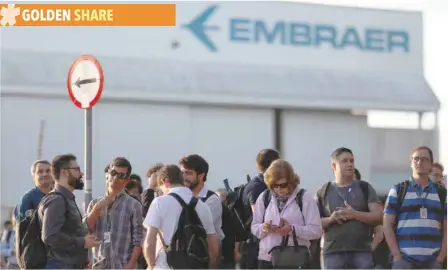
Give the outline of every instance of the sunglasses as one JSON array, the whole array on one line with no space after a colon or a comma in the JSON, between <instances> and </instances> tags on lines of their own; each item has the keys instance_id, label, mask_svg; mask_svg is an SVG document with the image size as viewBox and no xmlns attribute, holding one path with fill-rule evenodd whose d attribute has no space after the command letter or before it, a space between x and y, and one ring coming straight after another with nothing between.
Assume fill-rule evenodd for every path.
<instances>
[{"instance_id":1,"label":"sunglasses","mask_svg":"<svg viewBox=\"0 0 448 270\"><path fill-rule=\"evenodd\" d=\"M271 185L271 188L274 189L278 188L283 189L287 188L288 187L288 183L283 183L279 184L275 184Z\"/></svg>"},{"instance_id":2,"label":"sunglasses","mask_svg":"<svg viewBox=\"0 0 448 270\"><path fill-rule=\"evenodd\" d=\"M128 173L121 173L114 170L112 170L108 173L112 176L115 177L115 176L119 178L120 179L127 179L129 177Z\"/></svg>"}]
</instances>

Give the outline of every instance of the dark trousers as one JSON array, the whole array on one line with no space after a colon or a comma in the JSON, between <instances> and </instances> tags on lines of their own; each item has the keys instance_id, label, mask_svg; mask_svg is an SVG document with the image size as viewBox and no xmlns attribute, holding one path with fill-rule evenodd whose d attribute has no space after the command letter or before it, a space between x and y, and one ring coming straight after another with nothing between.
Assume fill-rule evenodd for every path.
<instances>
[{"instance_id":1,"label":"dark trousers","mask_svg":"<svg viewBox=\"0 0 448 270\"><path fill-rule=\"evenodd\" d=\"M242 243L240 249L241 254L241 258L239 263L240 269L258 269L258 244L254 243Z\"/></svg>"},{"instance_id":2,"label":"dark trousers","mask_svg":"<svg viewBox=\"0 0 448 270\"><path fill-rule=\"evenodd\" d=\"M269 261L262 260L258 260L258 269L274 269L273 264Z\"/></svg>"},{"instance_id":3,"label":"dark trousers","mask_svg":"<svg viewBox=\"0 0 448 270\"><path fill-rule=\"evenodd\" d=\"M236 268L236 264L235 262L231 262L221 261L221 262L218 268L221 269L234 269Z\"/></svg>"}]
</instances>

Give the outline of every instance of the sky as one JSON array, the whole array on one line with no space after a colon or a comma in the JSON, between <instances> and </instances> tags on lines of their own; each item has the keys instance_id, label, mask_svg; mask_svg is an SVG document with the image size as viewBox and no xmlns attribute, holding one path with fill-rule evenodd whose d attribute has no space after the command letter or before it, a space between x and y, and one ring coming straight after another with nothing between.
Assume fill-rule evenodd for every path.
<instances>
[{"instance_id":1,"label":"sky","mask_svg":"<svg viewBox=\"0 0 448 270\"><path fill-rule=\"evenodd\" d=\"M441 103L441 109L438 116L439 136L439 148L440 162L448 169L448 49L448 0L296 0L296 2L312 3L373 8L400 10L423 11L424 61L425 77ZM415 125L417 117L409 114L386 114L378 112L371 115L368 123L374 126L394 126L398 125L411 127ZM423 126L433 126L435 118L430 114L424 121Z\"/></svg>"}]
</instances>

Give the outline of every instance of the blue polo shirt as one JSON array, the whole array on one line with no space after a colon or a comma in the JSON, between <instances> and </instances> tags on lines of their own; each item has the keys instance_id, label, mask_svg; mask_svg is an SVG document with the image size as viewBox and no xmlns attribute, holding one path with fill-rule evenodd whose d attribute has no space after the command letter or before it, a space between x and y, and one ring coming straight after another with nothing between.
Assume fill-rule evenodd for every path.
<instances>
[{"instance_id":1,"label":"blue polo shirt","mask_svg":"<svg viewBox=\"0 0 448 270\"><path fill-rule=\"evenodd\" d=\"M20 201L17 205L14 210L15 219L19 221L20 220L21 220L26 216L26 212L31 209L36 209L39 204L41 200L45 195L46 194L41 191L40 191L38 187L34 187L25 193L22 197Z\"/></svg>"},{"instance_id":2,"label":"blue polo shirt","mask_svg":"<svg viewBox=\"0 0 448 270\"><path fill-rule=\"evenodd\" d=\"M390 191L386 203L384 213L395 215L397 223L396 237L401 254L405 260L415 263L424 263L435 260L439 253L442 245L442 222L447 219L447 206L441 203L437 190L437 184L430 180L427 186L422 189L412 177L400 209L397 209L397 192L399 185L394 186ZM421 216L421 208L426 209L427 217Z\"/></svg>"}]
</instances>

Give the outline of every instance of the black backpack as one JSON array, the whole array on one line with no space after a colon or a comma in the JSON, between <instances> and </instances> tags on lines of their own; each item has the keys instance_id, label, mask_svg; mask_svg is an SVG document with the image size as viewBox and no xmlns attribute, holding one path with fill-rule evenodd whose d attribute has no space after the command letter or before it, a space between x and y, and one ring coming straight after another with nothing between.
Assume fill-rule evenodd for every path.
<instances>
[{"instance_id":1,"label":"black backpack","mask_svg":"<svg viewBox=\"0 0 448 270\"><path fill-rule=\"evenodd\" d=\"M171 269L209 269L209 255L207 238L207 234L197 213L195 208L198 202L197 197L193 197L187 206L185 202L180 196L174 193L170 193L168 194L176 199L182 207L182 212L181 212L177 229L172 238L170 246L166 247L167 262Z\"/></svg>"},{"instance_id":2,"label":"black backpack","mask_svg":"<svg viewBox=\"0 0 448 270\"><path fill-rule=\"evenodd\" d=\"M227 235L226 232L229 232L229 235L234 235L237 242L240 242L246 240L248 236L248 233L243 222L239 216L238 212L235 208L235 204L228 206L227 203L222 203L222 216L221 214L222 222L222 229L225 235ZM204 203L212 196L218 196L212 191L208 190L206 197L201 199Z\"/></svg>"},{"instance_id":3,"label":"black backpack","mask_svg":"<svg viewBox=\"0 0 448 270\"><path fill-rule=\"evenodd\" d=\"M47 249L41 238L41 227L38 215L38 206L32 210L20 221L18 221L16 231L16 242L15 249L17 260L17 262L21 269L41 269L45 268L47 260ZM41 203L46 197L54 195L60 196L65 200L66 213L68 209L68 201L62 193L58 192L50 192L42 198Z\"/></svg>"},{"instance_id":4,"label":"black backpack","mask_svg":"<svg viewBox=\"0 0 448 270\"><path fill-rule=\"evenodd\" d=\"M233 189L235 191L227 195L227 207L230 209L243 225L246 229L246 230L250 230L250 228L252 221L252 215L248 214L245 208L245 206L243 202L243 196L244 190L247 184L243 184Z\"/></svg>"}]
</instances>

